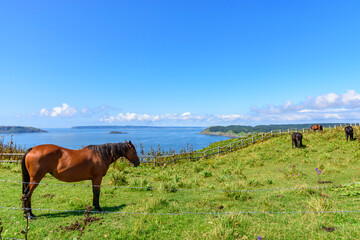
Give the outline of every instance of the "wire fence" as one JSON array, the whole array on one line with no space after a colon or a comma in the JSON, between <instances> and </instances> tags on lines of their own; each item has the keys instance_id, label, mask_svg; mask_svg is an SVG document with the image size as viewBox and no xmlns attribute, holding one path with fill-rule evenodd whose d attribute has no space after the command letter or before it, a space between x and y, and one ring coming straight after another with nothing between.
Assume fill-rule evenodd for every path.
<instances>
[{"instance_id":1,"label":"wire fence","mask_svg":"<svg viewBox=\"0 0 360 240\"><path fill-rule=\"evenodd\" d=\"M195 151L193 151L182 153L175 154L143 155L138 156L142 164L150 164L154 166L161 166L168 163L180 162L181 160L194 161L212 156L231 152L248 146L257 142L263 141L273 137L275 137L300 131L304 134L309 130L305 128L299 129L295 128L293 129L281 130L277 130L271 131L267 133L260 133L241 138L237 141L232 142L226 145L210 149ZM22 153L0 153L0 163L20 163L23 155ZM346 123L342 124L336 124L332 126L331 125L322 129L327 130L341 128L347 126L360 126L360 123L351 123L347 124ZM10 159L4 159L4 157L8 157ZM121 161L127 161L122 158Z\"/></svg>"},{"instance_id":2,"label":"wire fence","mask_svg":"<svg viewBox=\"0 0 360 240\"><path fill-rule=\"evenodd\" d=\"M335 188L339 188L354 185L360 184L360 182L347 183L334 185L320 186L312 186L290 187L279 188L265 189L195 189L173 188L159 188L150 186L146 187L135 187L127 186L105 185L100 185L82 184L78 184L64 183L66 184L58 183L38 183L26 182L7 180L0 180L0 182L10 183L15 184L33 184L38 185L55 186L88 187L106 187L124 189L142 189L152 191L150 190L179 191L185 191L208 192L254 192L277 191L291 190L314 189Z\"/></svg>"},{"instance_id":3,"label":"wire fence","mask_svg":"<svg viewBox=\"0 0 360 240\"><path fill-rule=\"evenodd\" d=\"M334 213L332 214L341 213L360 213L360 210L345 210L323 211L287 211L289 212L284 211L280 212L272 211L248 211L226 212L169 212L136 212L114 211L103 211L99 212L99 211L86 210L58 209L53 209L31 208L31 210L38 211L58 212L71 213L88 213L111 214L120 214L143 215L168 215L172 216L183 215L232 215L255 214L277 214L275 215L284 214L325 214ZM30 208L5 207L1 206L0 205L0 209L17 210L30 210Z\"/></svg>"},{"instance_id":4,"label":"wire fence","mask_svg":"<svg viewBox=\"0 0 360 240\"><path fill-rule=\"evenodd\" d=\"M9 240L7 239L12 240L26 240L24 239L10 238L0 238L0 239Z\"/></svg>"}]
</instances>

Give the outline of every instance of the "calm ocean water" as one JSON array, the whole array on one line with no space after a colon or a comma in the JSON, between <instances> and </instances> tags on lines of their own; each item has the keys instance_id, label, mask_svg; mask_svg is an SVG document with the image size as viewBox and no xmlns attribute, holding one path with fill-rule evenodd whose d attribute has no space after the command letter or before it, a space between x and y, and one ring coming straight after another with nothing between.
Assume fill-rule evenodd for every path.
<instances>
[{"instance_id":1,"label":"calm ocean water","mask_svg":"<svg viewBox=\"0 0 360 240\"><path fill-rule=\"evenodd\" d=\"M152 148L157 149L159 144L166 152L170 149L174 149L177 151L187 147L187 144L191 144L194 150L202 148L207 146L211 143L227 139L227 137L217 136L211 136L199 134L205 128L197 127L132 127L121 127L114 129L82 129L60 128L55 128L43 129L49 131L46 133L31 133L13 134L14 143L28 148L40 144L55 144L64 147L74 149L78 149L84 146L94 144L98 144L122 142L131 140L138 149L141 142L145 151L149 151ZM0 136L4 136L4 142L10 142L10 134L0 134ZM110 134L109 131L119 131L127 133L125 134Z\"/></svg>"}]
</instances>

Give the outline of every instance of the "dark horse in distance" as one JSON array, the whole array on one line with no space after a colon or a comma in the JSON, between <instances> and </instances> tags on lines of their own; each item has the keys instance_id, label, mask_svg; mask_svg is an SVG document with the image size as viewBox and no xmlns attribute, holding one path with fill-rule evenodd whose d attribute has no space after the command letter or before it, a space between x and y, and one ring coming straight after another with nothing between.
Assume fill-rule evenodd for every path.
<instances>
[{"instance_id":1,"label":"dark horse in distance","mask_svg":"<svg viewBox=\"0 0 360 240\"><path fill-rule=\"evenodd\" d=\"M301 133L297 132L294 132L292 135L292 148L295 144L295 148L296 147L300 148L303 147L302 140L303 137Z\"/></svg>"},{"instance_id":2,"label":"dark horse in distance","mask_svg":"<svg viewBox=\"0 0 360 240\"><path fill-rule=\"evenodd\" d=\"M353 135L353 128L350 126L346 126L345 129L346 138L347 142L349 137L350 137L350 141L354 140Z\"/></svg>"},{"instance_id":3,"label":"dark horse in distance","mask_svg":"<svg viewBox=\"0 0 360 240\"><path fill-rule=\"evenodd\" d=\"M323 131L323 126L320 124L314 124L316 125L312 125L309 129L309 131L314 131L318 130L319 131Z\"/></svg>"},{"instance_id":4,"label":"dark horse in distance","mask_svg":"<svg viewBox=\"0 0 360 240\"><path fill-rule=\"evenodd\" d=\"M66 182L75 182L85 180L92 180L93 190L93 204L98 211L102 211L99 204L100 188L102 179L106 174L110 164L114 163L118 158L123 157L127 158L135 167L139 165L140 161L135 148L131 141L123 143L111 143L100 145L90 145L79 150L73 150L49 144L36 146L27 150L22 160L23 193L22 197L24 212L24 216L31 219L35 217L31 209L31 196L41 180L48 172L59 180Z\"/></svg>"}]
</instances>

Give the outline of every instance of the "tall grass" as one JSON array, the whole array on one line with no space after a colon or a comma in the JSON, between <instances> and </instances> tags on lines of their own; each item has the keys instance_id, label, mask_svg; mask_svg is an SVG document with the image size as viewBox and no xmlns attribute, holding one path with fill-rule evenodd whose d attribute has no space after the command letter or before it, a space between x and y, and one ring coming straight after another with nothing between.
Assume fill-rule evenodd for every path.
<instances>
[{"instance_id":1,"label":"tall grass","mask_svg":"<svg viewBox=\"0 0 360 240\"><path fill-rule=\"evenodd\" d=\"M13 140L13 135L11 135L10 140L7 142L4 141L4 137L2 136L0 136L0 153L22 153L26 150L25 149L23 146L15 144Z\"/></svg>"}]
</instances>

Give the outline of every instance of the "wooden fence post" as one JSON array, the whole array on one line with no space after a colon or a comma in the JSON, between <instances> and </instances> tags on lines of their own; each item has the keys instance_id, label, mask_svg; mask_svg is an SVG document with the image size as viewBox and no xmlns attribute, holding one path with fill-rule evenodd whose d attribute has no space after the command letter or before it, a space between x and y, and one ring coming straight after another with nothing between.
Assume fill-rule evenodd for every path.
<instances>
[{"instance_id":1,"label":"wooden fence post","mask_svg":"<svg viewBox=\"0 0 360 240\"><path fill-rule=\"evenodd\" d=\"M204 158L206 158L206 149L204 152Z\"/></svg>"},{"instance_id":2,"label":"wooden fence post","mask_svg":"<svg viewBox=\"0 0 360 240\"><path fill-rule=\"evenodd\" d=\"M271 136L273 136L273 131L271 131Z\"/></svg>"},{"instance_id":3,"label":"wooden fence post","mask_svg":"<svg viewBox=\"0 0 360 240\"><path fill-rule=\"evenodd\" d=\"M220 147L218 147L218 154L220 154Z\"/></svg>"},{"instance_id":4,"label":"wooden fence post","mask_svg":"<svg viewBox=\"0 0 360 240\"><path fill-rule=\"evenodd\" d=\"M156 167L156 159L157 157L155 155L154 160L154 167Z\"/></svg>"},{"instance_id":5,"label":"wooden fence post","mask_svg":"<svg viewBox=\"0 0 360 240\"><path fill-rule=\"evenodd\" d=\"M243 140L241 140L241 148L243 148Z\"/></svg>"},{"instance_id":6,"label":"wooden fence post","mask_svg":"<svg viewBox=\"0 0 360 240\"><path fill-rule=\"evenodd\" d=\"M282 130L280 128L280 135L282 135Z\"/></svg>"},{"instance_id":7,"label":"wooden fence post","mask_svg":"<svg viewBox=\"0 0 360 240\"><path fill-rule=\"evenodd\" d=\"M252 145L254 142L254 136L252 136Z\"/></svg>"},{"instance_id":8,"label":"wooden fence post","mask_svg":"<svg viewBox=\"0 0 360 240\"><path fill-rule=\"evenodd\" d=\"M264 140L264 133L262 133L262 140Z\"/></svg>"},{"instance_id":9,"label":"wooden fence post","mask_svg":"<svg viewBox=\"0 0 360 240\"><path fill-rule=\"evenodd\" d=\"M305 128L303 128L303 135L305 132Z\"/></svg>"}]
</instances>

